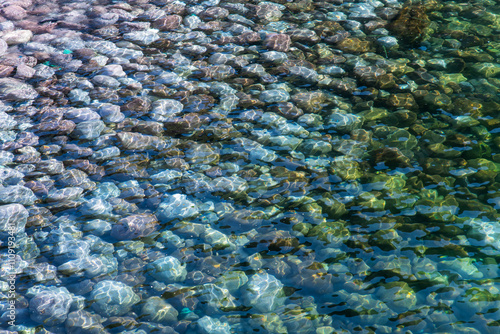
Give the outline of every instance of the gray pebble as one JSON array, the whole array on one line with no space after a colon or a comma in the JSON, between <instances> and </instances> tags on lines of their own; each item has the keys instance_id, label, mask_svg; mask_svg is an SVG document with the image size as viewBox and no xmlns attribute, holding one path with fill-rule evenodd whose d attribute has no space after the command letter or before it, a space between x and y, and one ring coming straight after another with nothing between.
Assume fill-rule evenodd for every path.
<instances>
[{"instance_id":1,"label":"gray pebble","mask_svg":"<svg viewBox=\"0 0 500 334\"><path fill-rule=\"evenodd\" d=\"M0 99L19 101L30 100L35 99L38 95L37 91L30 85L23 82L19 80L11 78L0 78Z\"/></svg>"},{"instance_id":2,"label":"gray pebble","mask_svg":"<svg viewBox=\"0 0 500 334\"><path fill-rule=\"evenodd\" d=\"M5 204L12 203L16 203L26 205L32 205L38 199L34 194L31 189L25 187L20 185L16 185L14 186L9 186L0 188L0 203Z\"/></svg>"},{"instance_id":3,"label":"gray pebble","mask_svg":"<svg viewBox=\"0 0 500 334\"><path fill-rule=\"evenodd\" d=\"M103 75L97 75L92 78L92 83L97 86L107 87L111 88L116 89L120 86L120 82L114 78L109 76Z\"/></svg>"},{"instance_id":4,"label":"gray pebble","mask_svg":"<svg viewBox=\"0 0 500 334\"><path fill-rule=\"evenodd\" d=\"M106 127L103 121L99 120L92 121L86 121L78 123L76 127L71 134L72 137L82 140L90 140L95 139L99 137L101 133Z\"/></svg>"},{"instance_id":5,"label":"gray pebble","mask_svg":"<svg viewBox=\"0 0 500 334\"><path fill-rule=\"evenodd\" d=\"M29 213L22 204L9 204L7 205L0 205L0 232L5 233L9 231L13 231L16 233L24 233L25 227Z\"/></svg>"},{"instance_id":6,"label":"gray pebble","mask_svg":"<svg viewBox=\"0 0 500 334\"><path fill-rule=\"evenodd\" d=\"M93 121L100 120L100 118L99 114L90 108L72 108L64 113L65 118L70 120L76 123L79 123L87 121Z\"/></svg>"},{"instance_id":7,"label":"gray pebble","mask_svg":"<svg viewBox=\"0 0 500 334\"><path fill-rule=\"evenodd\" d=\"M177 258L170 256L166 256L148 264L147 269L148 273L155 279L164 283L168 283L183 282L186 278L187 273L186 269Z\"/></svg>"},{"instance_id":8,"label":"gray pebble","mask_svg":"<svg viewBox=\"0 0 500 334\"><path fill-rule=\"evenodd\" d=\"M130 312L131 307L139 302L140 298L135 294L131 287L128 286L123 283L109 280L105 280L97 283L91 293L90 298L93 302L92 307L96 312L106 317L115 316L120 316Z\"/></svg>"},{"instance_id":9,"label":"gray pebble","mask_svg":"<svg viewBox=\"0 0 500 334\"><path fill-rule=\"evenodd\" d=\"M278 89L274 89L272 90L268 90L264 91L260 94L259 99L260 100L265 103L272 103L285 102L289 101L290 97L289 93L284 90Z\"/></svg>"},{"instance_id":10,"label":"gray pebble","mask_svg":"<svg viewBox=\"0 0 500 334\"><path fill-rule=\"evenodd\" d=\"M103 103L98 110L98 112L101 117L103 121L111 123L118 123L124 120L125 119L125 115L120 111L120 107L119 106L107 103Z\"/></svg>"},{"instance_id":11,"label":"gray pebble","mask_svg":"<svg viewBox=\"0 0 500 334\"><path fill-rule=\"evenodd\" d=\"M73 300L72 296L64 286L59 288L53 287L47 288L43 287L29 302L30 318L37 323L46 325L47 326L53 326L62 324L66 321L67 315L69 312L70 306Z\"/></svg>"}]
</instances>

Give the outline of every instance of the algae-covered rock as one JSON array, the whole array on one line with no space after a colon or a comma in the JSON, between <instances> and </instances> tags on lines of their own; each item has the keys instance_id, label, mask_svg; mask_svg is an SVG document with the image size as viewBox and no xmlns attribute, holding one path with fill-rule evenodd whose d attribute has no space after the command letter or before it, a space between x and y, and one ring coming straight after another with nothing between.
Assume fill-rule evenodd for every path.
<instances>
[{"instance_id":1,"label":"algae-covered rock","mask_svg":"<svg viewBox=\"0 0 500 334\"><path fill-rule=\"evenodd\" d=\"M329 221L331 222L324 222L314 227L307 232L307 237L314 237L323 242L331 247L335 246L339 246L345 241L349 238L350 234L349 230L345 228L343 223L339 221L337 222Z\"/></svg>"},{"instance_id":2,"label":"algae-covered rock","mask_svg":"<svg viewBox=\"0 0 500 334\"><path fill-rule=\"evenodd\" d=\"M458 203L453 196L446 196L445 198L440 200L438 199L434 200L430 199L419 199L415 205L415 208L418 213L423 215L431 219L444 222L452 222L455 218L455 214L457 214L459 209Z\"/></svg>"},{"instance_id":3,"label":"algae-covered rock","mask_svg":"<svg viewBox=\"0 0 500 334\"><path fill-rule=\"evenodd\" d=\"M377 296L383 300L389 308L399 313L405 312L411 309L416 306L417 300L417 296L414 290L405 282L392 282L383 285L377 292Z\"/></svg>"}]
</instances>

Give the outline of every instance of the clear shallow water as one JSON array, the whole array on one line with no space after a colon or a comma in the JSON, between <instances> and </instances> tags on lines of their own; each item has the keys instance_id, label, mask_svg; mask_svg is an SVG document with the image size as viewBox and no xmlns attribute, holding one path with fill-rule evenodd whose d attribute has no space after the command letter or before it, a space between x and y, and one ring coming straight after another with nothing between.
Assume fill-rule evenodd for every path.
<instances>
[{"instance_id":1,"label":"clear shallow water","mask_svg":"<svg viewBox=\"0 0 500 334\"><path fill-rule=\"evenodd\" d=\"M73 75L66 61L34 53L42 46L21 42L12 52L37 58L37 75L23 80L43 96L23 102L5 99L4 110L18 123L2 132L4 151L14 154L3 165L16 171L3 178L4 187L22 184L36 196L17 189L3 195L3 204L21 203L28 211L19 211L19 221L27 220L26 229L16 235L18 261L16 269L16 327L8 327L6 312L4 329L21 332L200 333L497 333L499 320L498 133L497 25L496 8L490 3L462 4L428 4L428 35L420 41L393 49L379 45L371 29L351 30L347 42L320 44L342 27L320 28L321 23L351 12L349 3L333 8L325 4L302 11L316 16L301 16L297 9L277 7L285 18L263 24L260 41L235 40L213 47L207 39L239 36L241 28L205 29L163 31L157 36L130 35L127 19L101 23L111 18L98 15L84 37L68 33L82 28L61 15L59 38L34 35L33 40L51 44L50 52L82 61ZM293 36L286 63L279 54L263 54L287 43L264 36L283 31ZM153 11L133 16L136 23L157 21ZM30 143L20 132L32 128L39 141ZM7 312L9 296L3 296L3 311ZM102 66L121 64L125 74L116 69ZM206 43L212 49L203 51L194 47ZM208 21L217 13L197 15ZM341 19L341 27L357 26ZM52 127L50 120L67 121ZM315 41L310 31L323 38ZM361 22L371 21L359 13Z\"/></svg>"}]
</instances>

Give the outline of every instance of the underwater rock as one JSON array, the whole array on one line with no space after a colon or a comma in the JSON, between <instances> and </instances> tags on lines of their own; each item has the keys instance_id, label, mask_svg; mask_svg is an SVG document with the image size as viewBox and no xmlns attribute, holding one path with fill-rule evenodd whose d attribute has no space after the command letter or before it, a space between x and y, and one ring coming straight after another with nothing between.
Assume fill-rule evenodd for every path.
<instances>
[{"instance_id":1,"label":"underwater rock","mask_svg":"<svg viewBox=\"0 0 500 334\"><path fill-rule=\"evenodd\" d=\"M172 195L166 195L156 211L156 215L161 222L169 222L174 219L178 218L182 219L190 217L195 216L199 213L197 206L192 202L188 200L187 195L181 194L174 194Z\"/></svg>"},{"instance_id":2,"label":"underwater rock","mask_svg":"<svg viewBox=\"0 0 500 334\"><path fill-rule=\"evenodd\" d=\"M177 321L178 313L176 309L159 297L154 296L147 299L142 307L142 316L148 321L162 323L166 324L170 323L174 323Z\"/></svg>"},{"instance_id":3,"label":"underwater rock","mask_svg":"<svg viewBox=\"0 0 500 334\"><path fill-rule=\"evenodd\" d=\"M166 283L170 283L181 282L186 279L187 272L185 266L181 265L180 261L174 257L168 256L157 260L147 265L148 272L151 276L160 281Z\"/></svg>"},{"instance_id":4,"label":"underwater rock","mask_svg":"<svg viewBox=\"0 0 500 334\"><path fill-rule=\"evenodd\" d=\"M111 236L118 240L127 240L139 238L146 237L155 231L157 226L158 222L155 216L150 214L138 214L136 215L132 215L121 219L113 225L111 232Z\"/></svg>"},{"instance_id":5,"label":"underwater rock","mask_svg":"<svg viewBox=\"0 0 500 334\"><path fill-rule=\"evenodd\" d=\"M30 316L32 320L38 323L47 325L48 326L53 326L63 324L66 320L73 298L67 289L63 287L61 288L51 287L49 288L37 286L31 289L30 294L34 294L29 303ZM39 291L34 292L35 289Z\"/></svg>"},{"instance_id":6,"label":"underwater rock","mask_svg":"<svg viewBox=\"0 0 500 334\"><path fill-rule=\"evenodd\" d=\"M115 316L120 316L130 312L131 307L140 301L140 298L133 292L132 288L123 283L109 280L105 280L97 283L90 294L90 298L93 302L92 307L98 313L106 317Z\"/></svg>"},{"instance_id":7,"label":"underwater rock","mask_svg":"<svg viewBox=\"0 0 500 334\"><path fill-rule=\"evenodd\" d=\"M265 313L274 311L285 302L285 297L283 289L283 284L273 276L266 273L256 274L252 276L247 284L244 288L243 297L244 295L245 305L252 306L256 311Z\"/></svg>"}]
</instances>

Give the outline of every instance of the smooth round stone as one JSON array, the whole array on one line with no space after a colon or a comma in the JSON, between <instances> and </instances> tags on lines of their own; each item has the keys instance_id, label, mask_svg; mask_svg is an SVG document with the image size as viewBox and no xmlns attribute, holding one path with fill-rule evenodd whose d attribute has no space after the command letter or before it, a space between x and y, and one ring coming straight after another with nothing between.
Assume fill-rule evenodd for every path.
<instances>
[{"instance_id":1,"label":"smooth round stone","mask_svg":"<svg viewBox=\"0 0 500 334\"><path fill-rule=\"evenodd\" d=\"M272 63L276 65L281 64L287 60L288 60L288 55L284 52L273 51L269 51L260 54L260 57L263 62L268 62Z\"/></svg>"},{"instance_id":2,"label":"smooth round stone","mask_svg":"<svg viewBox=\"0 0 500 334\"><path fill-rule=\"evenodd\" d=\"M86 221L83 226L82 229L83 232L87 232L92 234L93 235L98 236L102 236L111 231L112 228L111 223L101 219L93 219L95 220Z\"/></svg>"},{"instance_id":3,"label":"smooth round stone","mask_svg":"<svg viewBox=\"0 0 500 334\"><path fill-rule=\"evenodd\" d=\"M120 107L118 105L108 104L110 103L106 103L104 104L103 104L99 107L98 112L104 122L114 123L118 123L124 120L125 119L125 115L120 111Z\"/></svg>"},{"instance_id":4,"label":"smooth round stone","mask_svg":"<svg viewBox=\"0 0 500 334\"><path fill-rule=\"evenodd\" d=\"M277 159L278 157L275 152L271 151L273 150L266 149L262 147L257 147L251 150L250 151L250 158L266 162L271 162Z\"/></svg>"},{"instance_id":5,"label":"smooth round stone","mask_svg":"<svg viewBox=\"0 0 500 334\"><path fill-rule=\"evenodd\" d=\"M231 334L231 328L229 324L225 322L221 322L221 321L208 316L204 316L196 322L197 326L197 332L203 334Z\"/></svg>"},{"instance_id":6,"label":"smooth round stone","mask_svg":"<svg viewBox=\"0 0 500 334\"><path fill-rule=\"evenodd\" d=\"M69 240L58 243L53 250L54 260L60 264L73 260L86 257L90 254L90 245L86 241L80 240Z\"/></svg>"},{"instance_id":7,"label":"smooth round stone","mask_svg":"<svg viewBox=\"0 0 500 334\"><path fill-rule=\"evenodd\" d=\"M385 36L377 39L377 43L384 47L388 49L398 46L398 39L394 37L390 36Z\"/></svg>"},{"instance_id":8,"label":"smooth round stone","mask_svg":"<svg viewBox=\"0 0 500 334\"><path fill-rule=\"evenodd\" d=\"M334 112L328 117L328 121L329 127L337 131L345 133L352 131L352 130L360 128L362 124L362 120L360 117L353 114L346 114L338 112Z\"/></svg>"},{"instance_id":9,"label":"smooth round stone","mask_svg":"<svg viewBox=\"0 0 500 334\"><path fill-rule=\"evenodd\" d=\"M119 196L121 192L120 190L114 183L110 182L103 182L98 185L96 189L92 191L92 196L98 198L106 199Z\"/></svg>"},{"instance_id":10,"label":"smooth round stone","mask_svg":"<svg viewBox=\"0 0 500 334\"><path fill-rule=\"evenodd\" d=\"M154 296L147 299L142 308L142 316L148 321L166 324L170 323L174 323L178 321L178 313L176 309L171 305L165 302L161 297Z\"/></svg>"},{"instance_id":11,"label":"smooth round stone","mask_svg":"<svg viewBox=\"0 0 500 334\"><path fill-rule=\"evenodd\" d=\"M151 180L152 184L167 184L176 179L180 179L181 178L183 174L181 172L174 170L165 170L163 171L153 175L151 175Z\"/></svg>"},{"instance_id":12,"label":"smooth round stone","mask_svg":"<svg viewBox=\"0 0 500 334\"><path fill-rule=\"evenodd\" d=\"M116 88L120 87L120 82L114 78L110 76L102 75L97 75L92 78L92 83L96 85L96 86L107 87L116 89Z\"/></svg>"},{"instance_id":13,"label":"smooth round stone","mask_svg":"<svg viewBox=\"0 0 500 334\"><path fill-rule=\"evenodd\" d=\"M17 203L25 205L32 205L37 199L32 190L23 186L17 185L13 186L9 186L0 188L0 203L4 204L13 203Z\"/></svg>"},{"instance_id":14,"label":"smooth round stone","mask_svg":"<svg viewBox=\"0 0 500 334\"><path fill-rule=\"evenodd\" d=\"M135 294L131 287L128 286L123 283L109 280L101 281L95 285L90 295L90 301L92 301L92 308L101 315L106 317L126 315L130 311L131 307L139 302L140 298Z\"/></svg>"},{"instance_id":15,"label":"smooth round stone","mask_svg":"<svg viewBox=\"0 0 500 334\"><path fill-rule=\"evenodd\" d=\"M194 29L198 28L198 27L202 21L198 16L194 15L190 15L185 17L184 17L183 21L184 25L190 29Z\"/></svg>"},{"instance_id":16,"label":"smooth round stone","mask_svg":"<svg viewBox=\"0 0 500 334\"><path fill-rule=\"evenodd\" d=\"M123 39L143 46L147 46L152 43L159 39L160 39L160 37L157 32L159 31L155 29L147 29L149 30L141 31L135 31L128 33L123 34Z\"/></svg>"},{"instance_id":17,"label":"smooth round stone","mask_svg":"<svg viewBox=\"0 0 500 334\"><path fill-rule=\"evenodd\" d=\"M159 281L167 284L172 283L178 282L182 282L186 279L187 273L185 266L183 266L179 260L174 257L170 256L166 256L151 263L147 265L147 272L154 278Z\"/></svg>"},{"instance_id":18,"label":"smooth round stone","mask_svg":"<svg viewBox=\"0 0 500 334\"><path fill-rule=\"evenodd\" d=\"M68 314L65 326L67 333L88 333L103 334L106 332L102 324L99 316L91 313L84 310L78 310Z\"/></svg>"},{"instance_id":19,"label":"smooth round stone","mask_svg":"<svg viewBox=\"0 0 500 334\"><path fill-rule=\"evenodd\" d=\"M316 83L318 80L318 74L316 71L303 66L293 66L289 68L289 75L297 80L299 80L303 81L307 83Z\"/></svg>"},{"instance_id":20,"label":"smooth round stone","mask_svg":"<svg viewBox=\"0 0 500 334\"><path fill-rule=\"evenodd\" d=\"M99 74L107 76L116 77L125 77L126 75L121 65L113 64L112 64L104 66L100 71Z\"/></svg>"},{"instance_id":21,"label":"smooth round stone","mask_svg":"<svg viewBox=\"0 0 500 334\"><path fill-rule=\"evenodd\" d=\"M245 290L243 294L246 306L251 306L258 312L271 312L285 303L285 295L283 289L283 284L275 277L266 273L253 275L246 286Z\"/></svg>"},{"instance_id":22,"label":"smooth round stone","mask_svg":"<svg viewBox=\"0 0 500 334\"><path fill-rule=\"evenodd\" d=\"M192 202L188 200L187 196L183 194L173 194L171 195L165 195L164 199L156 211L156 215L160 221L164 222L168 222L174 219L182 219L195 216L199 213L197 206Z\"/></svg>"},{"instance_id":23,"label":"smooth round stone","mask_svg":"<svg viewBox=\"0 0 500 334\"><path fill-rule=\"evenodd\" d=\"M15 155L11 152L0 150L0 165L5 165L13 162L14 156Z\"/></svg>"},{"instance_id":24,"label":"smooth round stone","mask_svg":"<svg viewBox=\"0 0 500 334\"><path fill-rule=\"evenodd\" d=\"M120 152L119 148L115 146L111 146L94 152L91 158L99 161L103 161L107 160L111 158L120 156Z\"/></svg>"},{"instance_id":25,"label":"smooth round stone","mask_svg":"<svg viewBox=\"0 0 500 334\"><path fill-rule=\"evenodd\" d=\"M17 234L24 232L26 223L29 216L29 213L22 204L9 204L7 205L0 205L0 232L7 232L12 231Z\"/></svg>"},{"instance_id":26,"label":"smooth round stone","mask_svg":"<svg viewBox=\"0 0 500 334\"><path fill-rule=\"evenodd\" d=\"M13 22L11 21L5 21L0 23L0 31L11 31L15 29L15 26Z\"/></svg>"},{"instance_id":27,"label":"smooth round stone","mask_svg":"<svg viewBox=\"0 0 500 334\"><path fill-rule=\"evenodd\" d=\"M244 285L248 282L248 278L246 274L242 271L231 271L226 273L222 276L218 278L215 282L216 285L219 285L227 290L232 293L237 292L240 287Z\"/></svg>"},{"instance_id":28,"label":"smooth round stone","mask_svg":"<svg viewBox=\"0 0 500 334\"><path fill-rule=\"evenodd\" d=\"M10 185L17 185L23 180L24 176L24 174L14 169L10 168L0 168L0 180L3 184Z\"/></svg>"},{"instance_id":29,"label":"smooth round stone","mask_svg":"<svg viewBox=\"0 0 500 334\"><path fill-rule=\"evenodd\" d=\"M158 222L155 216L150 214L139 214L133 215L120 219L117 223L114 224L111 232L111 236L118 240L127 240L145 237L149 236L152 233L156 230Z\"/></svg>"},{"instance_id":30,"label":"smooth round stone","mask_svg":"<svg viewBox=\"0 0 500 334\"><path fill-rule=\"evenodd\" d=\"M9 45L16 45L29 42L33 36L33 33L29 30L17 30L13 31L7 32L1 36L4 41Z\"/></svg>"},{"instance_id":31,"label":"smooth round stone","mask_svg":"<svg viewBox=\"0 0 500 334\"><path fill-rule=\"evenodd\" d=\"M84 91L80 89L77 88L72 90L68 93L68 97L70 101L76 104L86 104L84 105L90 104L91 101L89 96L89 92Z\"/></svg>"},{"instance_id":32,"label":"smooth round stone","mask_svg":"<svg viewBox=\"0 0 500 334\"><path fill-rule=\"evenodd\" d=\"M345 74L345 72L341 67L332 65L333 66L326 66L320 69L319 73L325 74L336 77L337 76L341 76Z\"/></svg>"},{"instance_id":33,"label":"smooth round stone","mask_svg":"<svg viewBox=\"0 0 500 334\"><path fill-rule=\"evenodd\" d=\"M4 131L8 130L12 130L17 124L17 123L12 116L3 111L0 111L0 130Z\"/></svg>"},{"instance_id":34,"label":"smooth round stone","mask_svg":"<svg viewBox=\"0 0 500 334\"><path fill-rule=\"evenodd\" d=\"M254 77L261 77L267 74L265 67L260 64L251 64L247 66L244 66L242 69L243 74L247 76Z\"/></svg>"},{"instance_id":35,"label":"smooth round stone","mask_svg":"<svg viewBox=\"0 0 500 334\"><path fill-rule=\"evenodd\" d=\"M197 291L198 299L204 306L206 313L218 313L224 309L233 308L236 306L235 299L229 292L228 290L214 284L209 283L205 284Z\"/></svg>"},{"instance_id":36,"label":"smooth round stone","mask_svg":"<svg viewBox=\"0 0 500 334\"><path fill-rule=\"evenodd\" d=\"M274 89L272 90L268 90L264 91L260 94L259 99L260 100L265 103L272 103L285 102L289 101L290 97L289 93L284 90L278 89Z\"/></svg>"},{"instance_id":37,"label":"smooth round stone","mask_svg":"<svg viewBox=\"0 0 500 334\"><path fill-rule=\"evenodd\" d=\"M99 120L93 121L87 121L78 123L76 127L71 134L72 137L81 140L90 140L95 139L99 137L101 133L106 127L103 121Z\"/></svg>"},{"instance_id":38,"label":"smooth round stone","mask_svg":"<svg viewBox=\"0 0 500 334\"><path fill-rule=\"evenodd\" d=\"M49 326L53 326L63 324L66 320L71 304L73 300L72 296L67 289L63 287L59 288L53 287L47 288L43 287L34 297L30 299L29 305L30 317L35 322Z\"/></svg>"},{"instance_id":39,"label":"smooth round stone","mask_svg":"<svg viewBox=\"0 0 500 334\"><path fill-rule=\"evenodd\" d=\"M119 132L117 136L122 146L127 150L141 150L150 149L155 146L153 145L158 142L158 137L155 136L143 135L139 133L131 132Z\"/></svg>"},{"instance_id":40,"label":"smooth round stone","mask_svg":"<svg viewBox=\"0 0 500 334\"><path fill-rule=\"evenodd\" d=\"M20 80L26 79L30 79L34 77L36 73L36 71L35 69L24 64L19 64L18 66L17 64L15 78L22 79ZM1 54L1 50L0 48L0 52ZM0 47L1 49L1 45Z\"/></svg>"},{"instance_id":41,"label":"smooth round stone","mask_svg":"<svg viewBox=\"0 0 500 334\"><path fill-rule=\"evenodd\" d=\"M217 95L221 96L223 98L227 95L233 95L237 93L238 91L227 84L222 82L211 82L209 88L210 92Z\"/></svg>"},{"instance_id":42,"label":"smooth round stone","mask_svg":"<svg viewBox=\"0 0 500 334\"><path fill-rule=\"evenodd\" d=\"M112 216L111 211L112 213L113 208L111 204L104 199L100 198L94 198L89 200L83 204L79 207L79 211L82 215L86 216L95 217L102 217L104 218Z\"/></svg>"},{"instance_id":43,"label":"smooth round stone","mask_svg":"<svg viewBox=\"0 0 500 334\"><path fill-rule=\"evenodd\" d=\"M0 99L15 101L19 101L30 100L35 99L38 95L37 91L30 85L23 82L19 80L11 78L0 78Z\"/></svg>"},{"instance_id":44,"label":"smooth round stone","mask_svg":"<svg viewBox=\"0 0 500 334\"><path fill-rule=\"evenodd\" d=\"M34 77L38 79L42 79L45 80L50 78L54 75L56 71L55 68L48 66L44 64L39 64L34 67L35 72Z\"/></svg>"},{"instance_id":45,"label":"smooth round stone","mask_svg":"<svg viewBox=\"0 0 500 334\"><path fill-rule=\"evenodd\" d=\"M84 122L85 121L100 120L100 118L99 114L90 108L72 108L64 113L64 117L67 119L71 120L76 123Z\"/></svg>"},{"instance_id":46,"label":"smooth round stone","mask_svg":"<svg viewBox=\"0 0 500 334\"><path fill-rule=\"evenodd\" d=\"M54 190L54 189L50 191L45 199L48 202L61 202L75 200L81 197L82 193L83 193L84 189L79 187L70 187L68 188L61 189L57 190Z\"/></svg>"},{"instance_id":47,"label":"smooth round stone","mask_svg":"<svg viewBox=\"0 0 500 334\"><path fill-rule=\"evenodd\" d=\"M170 117L175 116L182 112L184 106L181 102L171 99L161 99L163 100L158 100L152 103L152 119L156 121L165 121Z\"/></svg>"}]
</instances>

